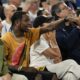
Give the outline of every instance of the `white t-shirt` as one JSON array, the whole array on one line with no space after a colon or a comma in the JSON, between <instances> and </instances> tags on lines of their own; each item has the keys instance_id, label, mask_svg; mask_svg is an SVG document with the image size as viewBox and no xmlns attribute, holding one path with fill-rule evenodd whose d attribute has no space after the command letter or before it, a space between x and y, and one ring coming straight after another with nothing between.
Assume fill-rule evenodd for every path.
<instances>
[{"instance_id":1,"label":"white t-shirt","mask_svg":"<svg viewBox=\"0 0 80 80\"><path fill-rule=\"evenodd\" d=\"M49 48L49 46L47 42L44 38L45 37L41 36L39 41L37 41L31 46L30 55L30 67L35 67L36 68L45 66L49 65L54 64L53 61L54 60L46 57L42 54L41 53L47 49Z\"/></svg>"},{"instance_id":2,"label":"white t-shirt","mask_svg":"<svg viewBox=\"0 0 80 80\"><path fill-rule=\"evenodd\" d=\"M29 13L29 17L32 24L37 16L37 11L34 15L31 11L27 12Z\"/></svg>"},{"instance_id":3,"label":"white t-shirt","mask_svg":"<svg viewBox=\"0 0 80 80\"><path fill-rule=\"evenodd\" d=\"M1 22L3 23L2 24L3 28L2 26L1 36L5 34L5 33L10 31L11 24L6 22L6 20L5 20Z\"/></svg>"}]
</instances>

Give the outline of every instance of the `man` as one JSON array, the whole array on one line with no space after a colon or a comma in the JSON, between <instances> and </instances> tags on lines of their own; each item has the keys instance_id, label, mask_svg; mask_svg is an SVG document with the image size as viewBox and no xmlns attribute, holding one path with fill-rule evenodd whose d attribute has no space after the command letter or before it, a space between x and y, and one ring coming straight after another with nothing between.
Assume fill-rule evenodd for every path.
<instances>
[{"instance_id":1,"label":"man","mask_svg":"<svg viewBox=\"0 0 80 80\"><path fill-rule=\"evenodd\" d=\"M53 33L52 31L52 35L50 32L42 35L40 38L41 39L37 41L31 46L30 55L30 67L33 67L40 71L42 71L46 69L48 71L53 72L51 73L56 73L58 78L64 80L79 80L78 76L79 77L78 73L79 74L80 73L79 68L80 70L80 66L73 60L69 59L61 62L61 57L60 52L56 41L56 37L55 33L56 35L55 30ZM43 26L47 24L47 20L43 19L40 17L38 17L35 22L36 25L37 23L37 27L40 26L42 27L42 24ZM56 51L57 49L57 53ZM42 20L44 21L41 21Z\"/></svg>"},{"instance_id":2,"label":"man","mask_svg":"<svg viewBox=\"0 0 80 80\"><path fill-rule=\"evenodd\" d=\"M56 33L57 41L59 45L62 55L63 60L68 59L73 59L79 63L80 65L80 28L79 30L80 22L80 18L76 16L76 15L75 11L74 11L67 6L67 5L62 2L60 3L59 3L53 6L52 9L52 15L55 16L56 21L57 19L66 17L69 19L63 22L59 25L59 28L57 28Z\"/></svg>"},{"instance_id":3,"label":"man","mask_svg":"<svg viewBox=\"0 0 80 80\"><path fill-rule=\"evenodd\" d=\"M19 67L22 66L22 68L30 66L29 65L29 51L30 47L35 41L39 39L39 36L43 33L50 31L57 27L57 25L63 21L65 19L56 20L58 21L52 21L54 22L47 24L49 25L42 27L44 28L36 28L38 29L34 28L29 28L33 26L30 24L30 20L28 16L27 14L26 16L26 12L20 12L22 11L18 12L20 11L17 12L16 11L12 17L12 27L11 28L12 32L7 32L6 34L1 37L1 38L4 43L5 47L5 52L6 58L8 62L9 65L13 65L16 63L12 61L12 58L15 53L16 49L20 46L22 45L20 44L26 43L27 47L26 49L26 53L22 62ZM21 50L17 51L20 52L20 51ZM17 54L16 58L18 56Z\"/></svg>"}]
</instances>

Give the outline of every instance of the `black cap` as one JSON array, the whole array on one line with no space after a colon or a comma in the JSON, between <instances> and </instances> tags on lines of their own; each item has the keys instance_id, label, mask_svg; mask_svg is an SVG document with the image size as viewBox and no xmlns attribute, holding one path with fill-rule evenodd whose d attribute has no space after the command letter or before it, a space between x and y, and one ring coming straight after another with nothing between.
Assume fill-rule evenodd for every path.
<instances>
[{"instance_id":1,"label":"black cap","mask_svg":"<svg viewBox=\"0 0 80 80\"><path fill-rule=\"evenodd\" d=\"M39 16L34 20L33 25L33 27L37 28L38 27L42 25L44 23L48 23L52 21L53 19L53 17L49 17Z\"/></svg>"}]
</instances>

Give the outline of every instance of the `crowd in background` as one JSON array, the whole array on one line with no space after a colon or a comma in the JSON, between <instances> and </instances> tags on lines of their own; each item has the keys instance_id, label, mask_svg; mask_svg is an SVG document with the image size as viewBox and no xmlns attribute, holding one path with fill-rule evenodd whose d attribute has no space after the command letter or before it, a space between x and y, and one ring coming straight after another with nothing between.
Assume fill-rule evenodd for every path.
<instances>
[{"instance_id":1,"label":"crowd in background","mask_svg":"<svg viewBox=\"0 0 80 80\"><path fill-rule=\"evenodd\" d=\"M4 53L5 59L3 59L3 62L8 62L1 65L3 66L1 75L0 80L31 80L32 78L28 74L27 76L28 69L26 68L31 68L30 71L30 73L32 69L32 72L43 71L48 71L52 73L56 73L58 79L65 80L79 80L80 78L80 34L80 0L0 0L0 41L2 41L0 44L1 46L3 43L4 47ZM17 68L18 66L17 70L21 70L26 71L26 77L22 72L21 74L17 73L15 75L14 71L15 65L18 65ZM41 78L40 80L44 80L49 79L47 80L52 80L53 77L49 78L46 78L46 74L44 77L39 77L36 79L34 80L39 80L39 78ZM10 66L10 70L9 68Z\"/></svg>"},{"instance_id":2,"label":"crowd in background","mask_svg":"<svg viewBox=\"0 0 80 80\"><path fill-rule=\"evenodd\" d=\"M30 6L28 3L34 3L34 4L32 4L31 8L29 10L28 12L29 13L29 16L32 23L33 23L34 19L37 17L37 15L40 15L41 11L38 10L44 10L45 12L44 13L47 14L47 15L50 14L50 9L52 5L56 4L57 0L41 0L41 1L39 0L38 3L34 3L34 1L30 2L30 0L24 0L23 2L22 0L14 1L13 0L4 1L4 0L0 1L0 17L1 17L1 20L4 20L5 19L5 17L8 17L6 16L7 13L5 14L5 9L7 7L7 4L11 4L14 5L18 10L22 10L27 12L27 6ZM67 5L70 6L71 8L74 8L77 12L79 14L79 4L78 4L79 3L79 0L64 0ZM6 31L9 31L9 29L8 30L6 29L6 31L4 29L2 29L2 32L1 35L4 34ZM11 24L11 22L8 23L9 26ZM4 24L3 25L5 24L4 21L3 22ZM60 2L61 0L59 0ZM11 14L11 12L10 13ZM63 1L63 0L62 0ZM27 6L26 5L27 5ZM9 15L9 14L8 14Z\"/></svg>"}]
</instances>

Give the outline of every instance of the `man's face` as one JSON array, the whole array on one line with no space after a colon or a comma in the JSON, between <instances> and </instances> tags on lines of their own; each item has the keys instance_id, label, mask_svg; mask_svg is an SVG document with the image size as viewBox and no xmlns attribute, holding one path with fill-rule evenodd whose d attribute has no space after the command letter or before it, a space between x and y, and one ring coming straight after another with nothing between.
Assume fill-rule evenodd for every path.
<instances>
[{"instance_id":1,"label":"man's face","mask_svg":"<svg viewBox=\"0 0 80 80\"><path fill-rule=\"evenodd\" d=\"M62 5L61 3L59 7L60 11L57 15L61 18L63 18L70 15L74 15L73 10L64 3L62 3Z\"/></svg>"},{"instance_id":2,"label":"man's face","mask_svg":"<svg viewBox=\"0 0 80 80\"><path fill-rule=\"evenodd\" d=\"M20 22L20 30L23 31L27 31L29 27L30 29L32 26L31 22L30 21L29 16L25 15L24 16L23 14L22 19Z\"/></svg>"},{"instance_id":3,"label":"man's face","mask_svg":"<svg viewBox=\"0 0 80 80\"><path fill-rule=\"evenodd\" d=\"M33 2L32 4L31 2L31 7L33 10L37 10L39 5L39 3L37 2Z\"/></svg>"}]
</instances>

